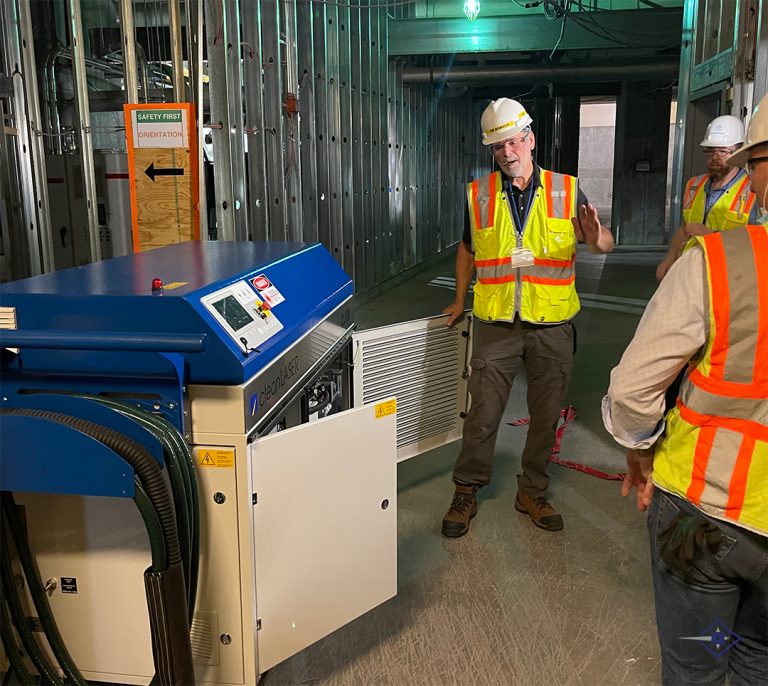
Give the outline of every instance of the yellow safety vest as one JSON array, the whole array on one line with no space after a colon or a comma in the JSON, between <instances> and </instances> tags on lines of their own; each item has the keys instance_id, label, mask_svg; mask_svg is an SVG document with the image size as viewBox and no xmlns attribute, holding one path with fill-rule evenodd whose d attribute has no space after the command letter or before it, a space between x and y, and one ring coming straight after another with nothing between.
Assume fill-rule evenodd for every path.
<instances>
[{"instance_id":1,"label":"yellow safety vest","mask_svg":"<svg viewBox=\"0 0 768 686\"><path fill-rule=\"evenodd\" d=\"M702 355L683 382L676 406L666 416L666 435L655 454L653 480L661 488L686 499L711 516L734 523L768 536L768 226L749 226L743 231L720 232L696 238L705 255L708 285L710 334Z\"/></svg>"},{"instance_id":2,"label":"yellow safety vest","mask_svg":"<svg viewBox=\"0 0 768 686\"><path fill-rule=\"evenodd\" d=\"M716 231L743 227L747 225L752 207L755 201L755 194L751 191L749 175L744 174L743 178L739 179L719 197L710 210L704 222L704 217L706 202L705 185L710 176L704 175L693 177L688 181L683 198L683 204L682 215L684 224L702 223L709 228Z\"/></svg>"},{"instance_id":3,"label":"yellow safety vest","mask_svg":"<svg viewBox=\"0 0 768 686\"><path fill-rule=\"evenodd\" d=\"M467 184L467 189L471 234L477 272L477 282L474 288L474 315L484 321L512 321L516 312L527 322L552 324L569 320L579 311L580 306L575 287L575 256L576 238L570 219L575 213L577 198L577 178L540 169L541 186L536 189L525 225L521 245L534 253L534 266L514 269L511 265L511 253L519 242L506 195L503 191L501 172L496 172Z\"/></svg>"}]
</instances>

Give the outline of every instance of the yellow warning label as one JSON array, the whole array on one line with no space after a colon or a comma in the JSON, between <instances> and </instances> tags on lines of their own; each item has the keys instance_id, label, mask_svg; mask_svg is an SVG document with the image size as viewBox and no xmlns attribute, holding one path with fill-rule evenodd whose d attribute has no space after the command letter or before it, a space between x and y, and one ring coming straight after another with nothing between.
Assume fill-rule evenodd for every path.
<instances>
[{"instance_id":1,"label":"yellow warning label","mask_svg":"<svg viewBox=\"0 0 768 686\"><path fill-rule=\"evenodd\" d=\"M396 399L392 399L387 401L379 403L375 405L375 414L376 418L381 418L395 413L397 409L397 403Z\"/></svg>"},{"instance_id":2,"label":"yellow warning label","mask_svg":"<svg viewBox=\"0 0 768 686\"><path fill-rule=\"evenodd\" d=\"M215 448L197 447L197 461L200 466L205 467L234 468L234 457L235 453L234 449L217 449Z\"/></svg>"},{"instance_id":3,"label":"yellow warning label","mask_svg":"<svg viewBox=\"0 0 768 686\"><path fill-rule=\"evenodd\" d=\"M188 285L189 282L173 282L168 284L164 285L164 290L172 290L183 286Z\"/></svg>"}]
</instances>

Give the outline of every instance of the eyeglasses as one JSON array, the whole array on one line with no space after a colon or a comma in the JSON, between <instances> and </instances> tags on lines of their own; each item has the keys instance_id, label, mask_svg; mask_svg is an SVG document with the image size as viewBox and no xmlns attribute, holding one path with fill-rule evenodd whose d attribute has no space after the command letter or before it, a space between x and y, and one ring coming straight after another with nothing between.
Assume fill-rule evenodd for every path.
<instances>
[{"instance_id":1,"label":"eyeglasses","mask_svg":"<svg viewBox=\"0 0 768 686\"><path fill-rule=\"evenodd\" d=\"M727 148L706 148L704 151L704 155L708 157L728 157L734 152L735 148L731 147Z\"/></svg>"},{"instance_id":2,"label":"eyeglasses","mask_svg":"<svg viewBox=\"0 0 768 686\"><path fill-rule=\"evenodd\" d=\"M768 156L763 156L755 158L748 160L745 164L745 168L748 175L751 176L754 174L755 168L757 163L768 160Z\"/></svg>"},{"instance_id":3,"label":"eyeglasses","mask_svg":"<svg viewBox=\"0 0 768 686\"><path fill-rule=\"evenodd\" d=\"M508 145L512 151L517 151L523 148L530 135L530 132L516 140L510 139L490 145L493 154L498 154L506 150Z\"/></svg>"}]
</instances>

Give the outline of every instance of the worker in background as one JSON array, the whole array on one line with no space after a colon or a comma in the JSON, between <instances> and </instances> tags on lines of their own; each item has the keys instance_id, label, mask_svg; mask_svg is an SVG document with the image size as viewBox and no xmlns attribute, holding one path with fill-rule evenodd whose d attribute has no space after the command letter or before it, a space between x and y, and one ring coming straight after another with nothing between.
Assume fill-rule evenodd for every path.
<instances>
[{"instance_id":1,"label":"worker in background","mask_svg":"<svg viewBox=\"0 0 768 686\"><path fill-rule=\"evenodd\" d=\"M717 231L742 227L755 222L757 207L754 196L750 189L749 179L744 169L728 164L728 158L744 140L744 126L739 118L729 115L714 118L707 128L705 137L700 146L706 158L708 174L693 177L686 183L682 207L683 223L672 238L666 258L657 268L657 279L661 281L674 263L691 237Z\"/></svg>"},{"instance_id":2,"label":"worker in background","mask_svg":"<svg viewBox=\"0 0 768 686\"><path fill-rule=\"evenodd\" d=\"M459 243L456 261L456 293L454 302L444 310L450 326L463 314L465 297L475 271L473 350L470 381L471 406L464 423L462 447L453 472L455 493L441 526L444 537L464 536L477 510L476 490L490 482L497 433L517 369L523 362L527 372L530 422L523 454L515 508L528 515L538 527L552 531L563 529L562 519L545 497L549 481L547 470L565 390L570 377L575 346L575 331L571 321L580 307L574 283L576 240L586 241L594 252L608 252L614 247L611 232L601 226L596 210L577 190L577 178L541 169L533 161L535 138L531 128L532 119L518 101L504 98L491 102L481 117L482 136L499 170L467 184L468 215L463 240ZM578 208L578 220L571 221Z\"/></svg>"},{"instance_id":3,"label":"worker in background","mask_svg":"<svg viewBox=\"0 0 768 686\"><path fill-rule=\"evenodd\" d=\"M642 512L650 505L648 519L657 623L662 657L663 684L723 684L727 675L731 684L768 684L768 95L763 98L750 123L746 144L725 161L735 169L746 165L759 206L759 223L739 231L719 232L696 238L696 244L677 261L649 303L633 339L613 373L603 409L604 426L627 449L628 472L621 491L626 496L637 488L637 505ZM687 364L688 370L674 409L663 417L665 388Z\"/></svg>"}]
</instances>

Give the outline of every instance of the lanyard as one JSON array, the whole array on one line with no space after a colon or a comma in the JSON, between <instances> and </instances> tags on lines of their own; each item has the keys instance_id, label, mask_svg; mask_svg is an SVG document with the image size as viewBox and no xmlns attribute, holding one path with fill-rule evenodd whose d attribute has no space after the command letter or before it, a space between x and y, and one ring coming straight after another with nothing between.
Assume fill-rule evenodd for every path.
<instances>
[{"instance_id":1,"label":"lanyard","mask_svg":"<svg viewBox=\"0 0 768 686\"><path fill-rule=\"evenodd\" d=\"M530 212L536 190L535 188L531 187L524 213L521 218L519 211L518 204L514 197L514 193L511 188L511 182L507 192L507 201L514 218L515 230L519 238L522 238L524 231L526 222Z\"/></svg>"},{"instance_id":2,"label":"lanyard","mask_svg":"<svg viewBox=\"0 0 768 686\"><path fill-rule=\"evenodd\" d=\"M710 212L714 206L726 192L728 192L735 183L740 180L745 173L744 170L740 170L725 186L719 189L711 189L711 179L705 186L705 209L703 218L703 222L705 223Z\"/></svg>"}]
</instances>

